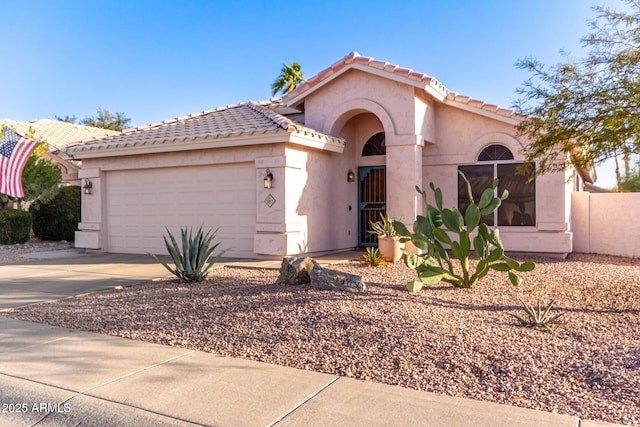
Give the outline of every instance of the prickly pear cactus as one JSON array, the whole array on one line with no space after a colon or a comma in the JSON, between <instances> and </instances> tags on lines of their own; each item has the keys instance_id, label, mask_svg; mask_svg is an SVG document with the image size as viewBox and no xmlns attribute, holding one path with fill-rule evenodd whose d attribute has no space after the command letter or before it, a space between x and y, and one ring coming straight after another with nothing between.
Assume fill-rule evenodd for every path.
<instances>
[{"instance_id":1,"label":"prickly pear cactus","mask_svg":"<svg viewBox=\"0 0 640 427\"><path fill-rule=\"evenodd\" d=\"M495 196L498 180L494 180L491 187L484 190L478 203L474 202L471 186L464 174L458 171L466 183L470 202L463 215L456 207L451 209L443 208L443 198L441 189L430 183L430 188L434 194L435 206L428 203L426 192L418 187L415 188L421 195L426 208L426 216L419 215L414 223L412 233L402 222L394 221L394 227L401 237L400 242L411 241L416 247L427 252L422 256L406 253L404 258L407 266L416 270L419 278L424 284L429 285L443 281L462 288L471 288L491 270L507 272L511 283L516 286L521 283L521 279L515 272L525 272L533 270L536 265L532 262L520 263L506 256L498 229L491 229L480 221L481 217L493 213L509 195L506 189L500 197ZM478 260L475 271L470 272L470 257L473 251ZM452 257L459 262L461 274L457 274L447 248L451 251Z\"/></svg>"}]
</instances>

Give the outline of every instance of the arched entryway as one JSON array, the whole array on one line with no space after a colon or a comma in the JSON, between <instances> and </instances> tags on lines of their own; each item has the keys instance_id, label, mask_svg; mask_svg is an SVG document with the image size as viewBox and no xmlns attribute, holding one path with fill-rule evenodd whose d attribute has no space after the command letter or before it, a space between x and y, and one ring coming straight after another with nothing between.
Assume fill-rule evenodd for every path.
<instances>
[{"instance_id":1,"label":"arched entryway","mask_svg":"<svg viewBox=\"0 0 640 427\"><path fill-rule=\"evenodd\" d=\"M379 220L381 214L386 214L387 209L386 136L390 130L393 135L393 128L386 129L390 122L389 118L383 110L375 104L368 102L367 106L377 107L374 112L361 106L336 115L330 127L332 134L343 138L348 142L343 156L349 156L349 161L356 173L357 178L352 195L355 209L351 213L354 227L356 231L354 235L354 246L377 246L377 237L369 233L371 229L371 223ZM382 113L383 117L379 117L376 111Z\"/></svg>"}]
</instances>

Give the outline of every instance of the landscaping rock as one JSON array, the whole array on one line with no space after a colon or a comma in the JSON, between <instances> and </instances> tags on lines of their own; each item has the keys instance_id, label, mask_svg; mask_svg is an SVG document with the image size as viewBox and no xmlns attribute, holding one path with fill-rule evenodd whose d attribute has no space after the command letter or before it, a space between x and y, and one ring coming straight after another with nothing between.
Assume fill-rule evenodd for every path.
<instances>
[{"instance_id":1,"label":"landscaping rock","mask_svg":"<svg viewBox=\"0 0 640 427\"><path fill-rule=\"evenodd\" d=\"M352 274L322 268L316 261L309 257L301 259L293 257L284 257L282 263L277 283L292 285L310 284L313 288L328 290L338 290L350 292L362 292L366 291L366 285L360 276Z\"/></svg>"},{"instance_id":2,"label":"landscaping rock","mask_svg":"<svg viewBox=\"0 0 640 427\"><path fill-rule=\"evenodd\" d=\"M279 272L279 276L276 283L286 284L287 285L298 285L307 284L311 281L309 273L313 267L313 260L310 258L299 259L292 256L284 257Z\"/></svg>"},{"instance_id":3,"label":"landscaping rock","mask_svg":"<svg viewBox=\"0 0 640 427\"><path fill-rule=\"evenodd\" d=\"M314 265L310 273L310 285L315 288L330 290L340 290L350 292L362 292L366 291L366 286L361 277L356 275L323 268L313 260Z\"/></svg>"}]
</instances>

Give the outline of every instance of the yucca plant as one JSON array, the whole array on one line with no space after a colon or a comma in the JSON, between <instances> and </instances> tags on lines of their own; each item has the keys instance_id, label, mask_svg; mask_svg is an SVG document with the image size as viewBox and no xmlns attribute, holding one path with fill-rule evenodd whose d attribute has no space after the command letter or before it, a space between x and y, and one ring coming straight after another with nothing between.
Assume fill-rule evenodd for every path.
<instances>
[{"instance_id":1,"label":"yucca plant","mask_svg":"<svg viewBox=\"0 0 640 427\"><path fill-rule=\"evenodd\" d=\"M518 320L523 326L530 327L543 327L547 328L563 315L562 313L551 316L550 311L555 303L555 299L552 299L548 305L544 306L542 304L540 298L538 298L537 309L521 300L522 308L526 312L526 317L522 317L515 314L509 313L508 314Z\"/></svg>"},{"instance_id":2,"label":"yucca plant","mask_svg":"<svg viewBox=\"0 0 640 427\"><path fill-rule=\"evenodd\" d=\"M181 228L181 247L178 243L170 231L166 228L169 238L163 236L168 251L175 265L174 269L155 255L149 254L163 265L182 282L199 282L203 280L207 273L220 258L228 249L223 250L214 256L213 253L220 243L213 244L217 233L218 229L214 231L210 230L204 235L201 225L193 234L192 227L186 228ZM209 259L213 256L212 260Z\"/></svg>"},{"instance_id":3,"label":"yucca plant","mask_svg":"<svg viewBox=\"0 0 640 427\"><path fill-rule=\"evenodd\" d=\"M372 247L366 247L367 253L363 255L363 258L361 259L361 263L370 267L379 266L385 264L385 260L380 253L378 248Z\"/></svg>"}]
</instances>

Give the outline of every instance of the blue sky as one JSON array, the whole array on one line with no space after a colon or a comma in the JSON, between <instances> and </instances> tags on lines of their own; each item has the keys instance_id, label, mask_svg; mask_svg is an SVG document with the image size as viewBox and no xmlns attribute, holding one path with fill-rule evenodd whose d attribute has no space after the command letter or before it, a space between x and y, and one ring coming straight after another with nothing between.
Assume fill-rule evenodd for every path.
<instances>
[{"instance_id":1,"label":"blue sky","mask_svg":"<svg viewBox=\"0 0 640 427\"><path fill-rule=\"evenodd\" d=\"M530 75L514 66L517 60L532 55L548 65L560 61L560 48L581 56L580 38L589 31L587 23L594 15L591 7L601 3L620 9L624 4L617 0L495 0L317 1L188 1L0 0L0 80L2 87L0 118L27 120L73 115L79 118L95 115L97 107L124 113L137 126L239 102L270 98L270 88L284 62L300 62L307 79L353 51L432 75L453 91L508 107L517 99L515 91ZM607 169L601 173L598 185L613 186L613 177Z\"/></svg>"}]
</instances>

